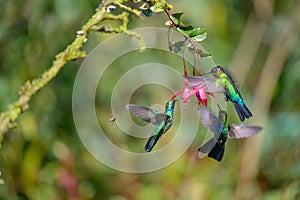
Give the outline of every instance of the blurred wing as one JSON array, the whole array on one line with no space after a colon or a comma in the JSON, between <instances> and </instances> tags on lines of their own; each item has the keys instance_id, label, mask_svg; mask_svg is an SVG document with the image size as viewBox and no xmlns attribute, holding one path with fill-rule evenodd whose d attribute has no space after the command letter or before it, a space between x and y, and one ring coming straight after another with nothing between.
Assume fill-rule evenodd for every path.
<instances>
[{"instance_id":1,"label":"blurred wing","mask_svg":"<svg viewBox=\"0 0 300 200\"><path fill-rule=\"evenodd\" d=\"M190 86L194 87L198 87L203 88L205 92L216 93L222 93L224 92L224 88L221 86L217 86L215 78L211 78L196 76L185 76L185 77L188 81Z\"/></svg>"},{"instance_id":2,"label":"blurred wing","mask_svg":"<svg viewBox=\"0 0 300 200\"><path fill-rule=\"evenodd\" d=\"M149 108L142 106L134 104L128 104L125 106L127 110L138 118L146 122L154 124L160 123L156 120L159 118L155 117L159 114L158 113ZM163 117L158 117L161 118Z\"/></svg>"},{"instance_id":3,"label":"blurred wing","mask_svg":"<svg viewBox=\"0 0 300 200\"><path fill-rule=\"evenodd\" d=\"M209 140L197 150L199 151L198 153L198 157L201 158L205 157L213 148L216 143L215 139L213 138L212 138Z\"/></svg>"},{"instance_id":4,"label":"blurred wing","mask_svg":"<svg viewBox=\"0 0 300 200\"><path fill-rule=\"evenodd\" d=\"M205 127L208 128L213 132L215 131L215 126L217 121L217 117L211 113L209 109L204 108L200 108L198 111L199 114L202 122Z\"/></svg>"},{"instance_id":5,"label":"blurred wing","mask_svg":"<svg viewBox=\"0 0 300 200\"><path fill-rule=\"evenodd\" d=\"M156 114L155 119L155 123L153 123L157 125L162 123L163 121L165 123L167 119L168 116L167 115L163 113L158 113L160 114Z\"/></svg>"},{"instance_id":6,"label":"blurred wing","mask_svg":"<svg viewBox=\"0 0 300 200\"><path fill-rule=\"evenodd\" d=\"M231 125L230 127L230 131L228 133L228 137L231 138L244 138L252 136L256 134L263 129L259 126L249 126L241 124L239 125Z\"/></svg>"}]
</instances>

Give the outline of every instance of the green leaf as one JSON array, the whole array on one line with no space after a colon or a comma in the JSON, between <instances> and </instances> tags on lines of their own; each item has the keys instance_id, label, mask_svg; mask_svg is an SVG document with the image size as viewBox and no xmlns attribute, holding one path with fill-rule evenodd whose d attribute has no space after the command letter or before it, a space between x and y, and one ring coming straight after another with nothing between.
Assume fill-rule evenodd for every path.
<instances>
[{"instance_id":1,"label":"green leaf","mask_svg":"<svg viewBox=\"0 0 300 200\"><path fill-rule=\"evenodd\" d=\"M183 12L179 12L181 13L173 13L171 16L179 20L180 20L180 19L183 14Z\"/></svg>"},{"instance_id":2,"label":"green leaf","mask_svg":"<svg viewBox=\"0 0 300 200\"><path fill-rule=\"evenodd\" d=\"M169 20L165 22L165 25L170 26L171 25L171 21Z\"/></svg>"},{"instance_id":3,"label":"green leaf","mask_svg":"<svg viewBox=\"0 0 300 200\"><path fill-rule=\"evenodd\" d=\"M187 31L185 31L178 27L177 30L181 33L186 36L188 36Z\"/></svg>"},{"instance_id":4,"label":"green leaf","mask_svg":"<svg viewBox=\"0 0 300 200\"><path fill-rule=\"evenodd\" d=\"M178 13L173 13L170 17L171 20L166 22L165 24L170 26L171 25L176 25L177 30L185 36L188 37L192 38L194 41L199 42L200 42L206 39L207 35L206 30L203 28L194 28L194 26L192 25L184 25L181 21L180 19L183 14L182 12ZM176 24L172 24L172 20L174 23Z\"/></svg>"},{"instance_id":5,"label":"green leaf","mask_svg":"<svg viewBox=\"0 0 300 200\"><path fill-rule=\"evenodd\" d=\"M192 38L198 36L202 36L206 34L206 30L203 28L195 28L191 25L183 25L185 26L178 27L178 30L185 35Z\"/></svg>"},{"instance_id":6,"label":"green leaf","mask_svg":"<svg viewBox=\"0 0 300 200\"><path fill-rule=\"evenodd\" d=\"M180 29L182 29L184 31L190 31L194 29L194 26L192 25L183 25L183 23L181 27L180 25Z\"/></svg>"},{"instance_id":7,"label":"green leaf","mask_svg":"<svg viewBox=\"0 0 300 200\"><path fill-rule=\"evenodd\" d=\"M199 42L200 42L206 39L207 37L207 33L205 32L192 38L194 41Z\"/></svg>"},{"instance_id":8,"label":"green leaf","mask_svg":"<svg viewBox=\"0 0 300 200\"><path fill-rule=\"evenodd\" d=\"M180 19L178 19L174 17L171 15L170 17L173 22L179 26L183 25L183 24Z\"/></svg>"},{"instance_id":9,"label":"green leaf","mask_svg":"<svg viewBox=\"0 0 300 200\"><path fill-rule=\"evenodd\" d=\"M183 27L177 27L178 31L182 33L184 35L193 39L194 41L199 42L200 42L206 39L207 38L207 34L205 29L203 28L193 28L193 26L191 25L187 25Z\"/></svg>"},{"instance_id":10,"label":"green leaf","mask_svg":"<svg viewBox=\"0 0 300 200\"><path fill-rule=\"evenodd\" d=\"M177 30L184 35L188 37L190 37L189 34L191 31L192 29L193 31L193 27L191 26L185 26L181 27L177 27Z\"/></svg>"},{"instance_id":11,"label":"green leaf","mask_svg":"<svg viewBox=\"0 0 300 200\"><path fill-rule=\"evenodd\" d=\"M161 12L165 10L159 7L153 6L151 6L150 9L151 11L156 12Z\"/></svg>"},{"instance_id":12,"label":"green leaf","mask_svg":"<svg viewBox=\"0 0 300 200\"><path fill-rule=\"evenodd\" d=\"M191 31L190 31L188 35L189 35L189 37L193 38L194 37L202 35L206 33L206 30L203 28L195 28Z\"/></svg>"}]
</instances>

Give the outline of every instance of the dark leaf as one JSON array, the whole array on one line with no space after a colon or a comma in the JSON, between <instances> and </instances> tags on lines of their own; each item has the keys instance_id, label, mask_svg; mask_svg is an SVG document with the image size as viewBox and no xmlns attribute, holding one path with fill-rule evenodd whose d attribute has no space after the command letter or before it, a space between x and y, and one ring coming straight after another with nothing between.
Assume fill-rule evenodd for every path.
<instances>
[{"instance_id":1,"label":"dark leaf","mask_svg":"<svg viewBox=\"0 0 300 200\"><path fill-rule=\"evenodd\" d=\"M198 49L198 53L196 50L194 46L189 43L187 46L188 50L191 54L197 54L197 52L200 56L201 57L203 58L210 57L213 55L209 53L202 50Z\"/></svg>"},{"instance_id":2,"label":"dark leaf","mask_svg":"<svg viewBox=\"0 0 300 200\"><path fill-rule=\"evenodd\" d=\"M150 9L145 9L147 10L142 10L142 12L145 16L149 17L153 15L153 11Z\"/></svg>"},{"instance_id":3,"label":"dark leaf","mask_svg":"<svg viewBox=\"0 0 300 200\"><path fill-rule=\"evenodd\" d=\"M200 57L205 58L213 56L211 55L213 54L200 50L198 50L198 54L199 52Z\"/></svg>"},{"instance_id":4,"label":"dark leaf","mask_svg":"<svg viewBox=\"0 0 300 200\"><path fill-rule=\"evenodd\" d=\"M183 23L181 27L180 25L180 29L183 31L187 32L188 34L188 32L193 30L194 28L194 26L192 25L183 25Z\"/></svg>"},{"instance_id":5,"label":"dark leaf","mask_svg":"<svg viewBox=\"0 0 300 200\"><path fill-rule=\"evenodd\" d=\"M174 13L171 15L172 17L177 19L180 20L180 19L183 14L183 12L179 12L181 13Z\"/></svg>"},{"instance_id":6,"label":"dark leaf","mask_svg":"<svg viewBox=\"0 0 300 200\"><path fill-rule=\"evenodd\" d=\"M171 47L170 45L172 51L175 53L181 53L183 50L185 41L179 41L177 42L171 43Z\"/></svg>"}]
</instances>

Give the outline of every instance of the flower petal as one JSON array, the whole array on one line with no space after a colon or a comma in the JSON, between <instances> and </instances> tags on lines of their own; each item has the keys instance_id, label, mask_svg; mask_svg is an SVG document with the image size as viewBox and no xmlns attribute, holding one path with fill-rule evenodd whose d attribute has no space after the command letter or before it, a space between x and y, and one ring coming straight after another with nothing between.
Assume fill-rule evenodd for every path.
<instances>
[{"instance_id":1,"label":"flower petal","mask_svg":"<svg viewBox=\"0 0 300 200\"><path fill-rule=\"evenodd\" d=\"M201 100L204 106L207 107L207 99L205 91L202 89L197 90L199 91L199 96L201 97L199 97Z\"/></svg>"},{"instance_id":2,"label":"flower petal","mask_svg":"<svg viewBox=\"0 0 300 200\"><path fill-rule=\"evenodd\" d=\"M183 91L183 103L187 103L189 100L189 98L193 93L192 94L189 88L185 88Z\"/></svg>"},{"instance_id":3,"label":"flower petal","mask_svg":"<svg viewBox=\"0 0 300 200\"><path fill-rule=\"evenodd\" d=\"M204 89L198 87L194 87L193 90L194 95L196 96L198 105L203 104L206 108L207 106L207 102L206 91L205 93Z\"/></svg>"}]
</instances>

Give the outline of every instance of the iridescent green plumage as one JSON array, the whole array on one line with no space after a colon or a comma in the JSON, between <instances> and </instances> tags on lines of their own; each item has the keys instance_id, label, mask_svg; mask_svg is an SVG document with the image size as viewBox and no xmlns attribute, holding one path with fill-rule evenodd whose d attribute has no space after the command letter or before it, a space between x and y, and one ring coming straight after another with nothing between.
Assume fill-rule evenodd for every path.
<instances>
[{"instance_id":1,"label":"iridescent green plumage","mask_svg":"<svg viewBox=\"0 0 300 200\"><path fill-rule=\"evenodd\" d=\"M171 100L166 103L165 109L164 113L160 113L156 111L146 107L138 105L132 104L127 104L126 106L127 110L137 117L146 122L151 123L155 125L155 127L152 133L145 146L145 151L150 152L157 142L162 135L172 126L173 122L173 114L176 100Z\"/></svg>"},{"instance_id":2,"label":"iridescent green plumage","mask_svg":"<svg viewBox=\"0 0 300 200\"><path fill-rule=\"evenodd\" d=\"M252 117L252 113L250 111L247 107L239 91L238 91L236 83L235 83L230 75L225 69L220 66L216 66L208 73L213 74L214 78L210 78L195 76L188 76L186 77L189 82L190 85L194 87L199 87L204 88L205 92L218 93L224 93L226 101L230 100L233 104L238 115L241 121L245 121L245 118L249 118Z\"/></svg>"},{"instance_id":3,"label":"iridescent green plumage","mask_svg":"<svg viewBox=\"0 0 300 200\"><path fill-rule=\"evenodd\" d=\"M218 67L214 67L210 72L217 80L216 81L216 85L220 86L224 88L226 97L233 102L240 104L244 104L244 101L239 91L238 91L236 83L233 80L229 73L224 70L225 69L220 66L216 66Z\"/></svg>"}]
</instances>

